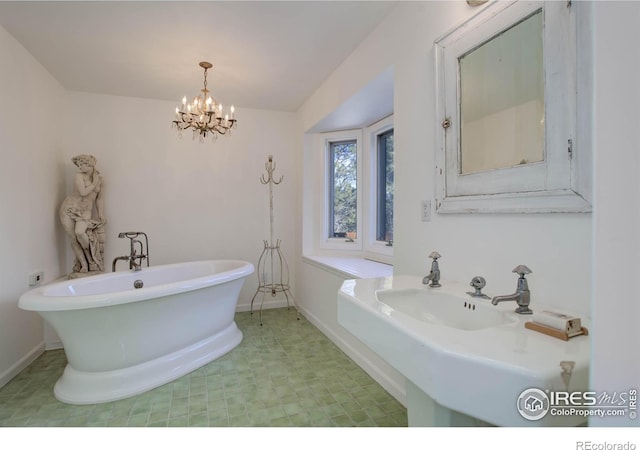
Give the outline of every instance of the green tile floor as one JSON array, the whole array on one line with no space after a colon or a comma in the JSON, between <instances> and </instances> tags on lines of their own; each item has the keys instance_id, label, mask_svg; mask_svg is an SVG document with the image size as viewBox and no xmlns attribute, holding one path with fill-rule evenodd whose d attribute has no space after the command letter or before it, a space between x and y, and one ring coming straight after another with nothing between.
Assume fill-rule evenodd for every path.
<instances>
[{"instance_id":1,"label":"green tile floor","mask_svg":"<svg viewBox=\"0 0 640 450\"><path fill-rule=\"evenodd\" d=\"M0 390L0 426L7 427L251 427L407 427L407 409L391 396L319 331L303 317L296 321L295 309L266 309L263 313L263 326L259 325L258 314L236 313L236 322L244 335L242 343L228 354L173 382L132 398L96 405L78 406L61 403L53 397L53 387L67 363L63 350L47 351Z\"/></svg>"}]
</instances>

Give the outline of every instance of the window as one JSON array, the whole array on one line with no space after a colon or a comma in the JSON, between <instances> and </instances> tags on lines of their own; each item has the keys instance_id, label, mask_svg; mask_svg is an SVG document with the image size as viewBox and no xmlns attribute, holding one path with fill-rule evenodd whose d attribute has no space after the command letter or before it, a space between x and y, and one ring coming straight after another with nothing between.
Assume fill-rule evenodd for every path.
<instances>
[{"instance_id":1,"label":"window","mask_svg":"<svg viewBox=\"0 0 640 450\"><path fill-rule=\"evenodd\" d=\"M393 116L390 116L373 124L364 130L367 146L364 153L367 159L365 166L369 169L365 172L367 189L364 200L365 216L368 220L364 228L366 235L364 246L365 257L386 263L392 264L394 231L393 227L394 181L394 139Z\"/></svg>"},{"instance_id":2,"label":"window","mask_svg":"<svg viewBox=\"0 0 640 450\"><path fill-rule=\"evenodd\" d=\"M358 176L357 165L357 141L353 140L334 142L329 142L329 186L330 192L329 217L329 238L344 238L349 241L357 239L357 180Z\"/></svg>"},{"instance_id":3,"label":"window","mask_svg":"<svg viewBox=\"0 0 640 450\"><path fill-rule=\"evenodd\" d=\"M362 249L362 225L363 186L362 167L363 162L362 151L362 130L351 130L322 134L322 144L324 183L324 206L322 210L322 225L319 230L321 234L320 248L330 250L351 250L358 251Z\"/></svg>"},{"instance_id":4,"label":"window","mask_svg":"<svg viewBox=\"0 0 640 450\"><path fill-rule=\"evenodd\" d=\"M340 250L349 251L353 255L390 263L393 252L392 244L394 236L393 223L394 179L394 140L393 115L382 120L366 128L355 130L325 133L317 136L321 139L318 143L322 150L324 178L324 191L322 225L315 236L320 237L318 248L322 250Z\"/></svg>"},{"instance_id":5,"label":"window","mask_svg":"<svg viewBox=\"0 0 640 450\"><path fill-rule=\"evenodd\" d=\"M394 188L394 148L393 139L394 135L393 128L378 135L376 141L377 147L376 151L377 161L377 179L376 200L377 208L376 241L386 241L390 243L393 241L393 210Z\"/></svg>"}]
</instances>

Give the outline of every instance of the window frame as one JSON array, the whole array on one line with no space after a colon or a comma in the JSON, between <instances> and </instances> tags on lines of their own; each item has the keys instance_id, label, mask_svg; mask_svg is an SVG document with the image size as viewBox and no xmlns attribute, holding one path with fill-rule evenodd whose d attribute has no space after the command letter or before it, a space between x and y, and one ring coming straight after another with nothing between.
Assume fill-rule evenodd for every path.
<instances>
[{"instance_id":1,"label":"window frame","mask_svg":"<svg viewBox=\"0 0 640 450\"><path fill-rule=\"evenodd\" d=\"M387 184L386 180L387 176L387 159L388 149L386 145L381 144L386 141L387 136L394 136L394 129L391 128L383 132L376 134L376 147L375 151L376 161L376 179L375 202L376 214L375 229L376 241L388 242L393 240L393 236L391 239L381 238L381 231L384 230L385 237L389 231L387 228L387 197L386 193Z\"/></svg>"},{"instance_id":2,"label":"window frame","mask_svg":"<svg viewBox=\"0 0 640 450\"><path fill-rule=\"evenodd\" d=\"M322 156L322 190L320 226L316 229L316 243L318 249L325 254L336 252L346 255L360 257L387 264L393 264L393 246L389 246L387 241L377 241L377 199L378 179L377 172L378 136L385 133L394 128L394 116L392 114L366 127L356 129L332 132L318 133L318 149ZM352 242L346 242L344 238L335 238L329 237L330 225L329 217L331 205L331 172L331 154L330 143L356 140L357 152L357 213L357 238Z\"/></svg>"},{"instance_id":3,"label":"window frame","mask_svg":"<svg viewBox=\"0 0 640 450\"><path fill-rule=\"evenodd\" d=\"M387 241L382 241L377 239L378 217L378 197L379 187L378 164L378 137L383 134L394 129L394 116L390 115L369 126L364 129L367 147L365 152L368 171L364 174L367 180L368 188L366 191L367 197L365 200L367 209L367 219L365 225L365 257L385 263L391 264L393 255L393 245L389 246Z\"/></svg>"},{"instance_id":4,"label":"window frame","mask_svg":"<svg viewBox=\"0 0 640 450\"><path fill-rule=\"evenodd\" d=\"M363 159L362 130L344 130L346 131L322 133L323 168L324 192L322 221L323 223L320 228L319 247L324 250L343 250L362 251L363 221L362 211L363 197L363 182L362 178L363 168ZM349 141L356 140L356 169L357 173L356 180L356 222L357 220L356 231L357 237L351 242L344 238L338 238L330 237L330 219L332 208L331 202L333 198L332 193L333 192L331 183L332 177L331 169L333 165L331 159L331 144L339 142Z\"/></svg>"}]
</instances>

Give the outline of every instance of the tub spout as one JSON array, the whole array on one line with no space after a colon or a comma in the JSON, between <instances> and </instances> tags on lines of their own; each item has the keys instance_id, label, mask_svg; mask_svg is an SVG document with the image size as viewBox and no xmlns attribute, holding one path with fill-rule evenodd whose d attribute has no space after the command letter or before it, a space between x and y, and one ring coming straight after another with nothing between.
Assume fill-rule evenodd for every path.
<instances>
[{"instance_id":1,"label":"tub spout","mask_svg":"<svg viewBox=\"0 0 640 450\"><path fill-rule=\"evenodd\" d=\"M115 258L114 259L112 263L112 272L115 272L116 270L116 265L119 260L124 260L128 261L129 260L129 256L119 256Z\"/></svg>"}]
</instances>

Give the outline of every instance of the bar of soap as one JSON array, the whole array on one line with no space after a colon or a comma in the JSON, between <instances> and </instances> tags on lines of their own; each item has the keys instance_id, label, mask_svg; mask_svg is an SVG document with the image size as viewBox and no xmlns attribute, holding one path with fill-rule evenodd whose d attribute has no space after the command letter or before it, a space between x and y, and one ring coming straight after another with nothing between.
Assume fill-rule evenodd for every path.
<instances>
[{"instance_id":1,"label":"bar of soap","mask_svg":"<svg viewBox=\"0 0 640 450\"><path fill-rule=\"evenodd\" d=\"M581 319L577 317L553 311L544 310L533 314L532 321L553 328L557 329L567 334L568 338L582 333L582 328Z\"/></svg>"}]
</instances>

